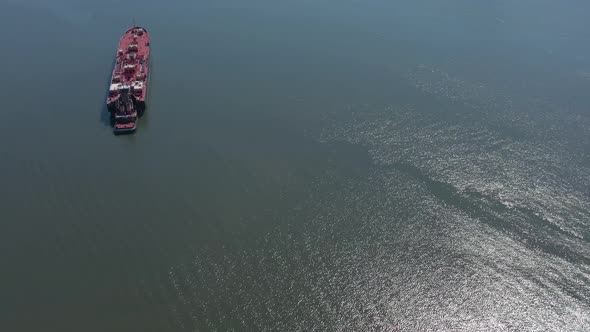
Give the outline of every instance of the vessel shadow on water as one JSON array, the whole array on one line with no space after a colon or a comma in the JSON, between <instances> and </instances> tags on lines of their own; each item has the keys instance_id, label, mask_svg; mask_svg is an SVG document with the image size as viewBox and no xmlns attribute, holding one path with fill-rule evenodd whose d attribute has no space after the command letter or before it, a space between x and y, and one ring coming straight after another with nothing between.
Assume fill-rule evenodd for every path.
<instances>
[{"instance_id":1,"label":"vessel shadow on water","mask_svg":"<svg viewBox=\"0 0 590 332\"><path fill-rule=\"evenodd\" d=\"M110 120L115 134L127 134L135 132L137 125L139 119L147 107L147 98L149 78L149 70L150 38L146 29L136 26L127 30L120 41L114 63L112 75L109 84L108 94L106 100L107 110L110 114Z\"/></svg>"}]
</instances>

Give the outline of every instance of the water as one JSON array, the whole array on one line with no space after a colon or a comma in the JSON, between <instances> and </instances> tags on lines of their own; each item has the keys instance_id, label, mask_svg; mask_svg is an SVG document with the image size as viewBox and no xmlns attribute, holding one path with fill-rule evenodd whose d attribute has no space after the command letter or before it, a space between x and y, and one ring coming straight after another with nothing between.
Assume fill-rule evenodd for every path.
<instances>
[{"instance_id":1,"label":"water","mask_svg":"<svg viewBox=\"0 0 590 332\"><path fill-rule=\"evenodd\" d=\"M589 4L581 1L364 1L232 1L120 2L9 0L0 4L0 39L2 120L0 124L0 243L2 251L0 326L11 331L205 331L209 330L352 331L590 331L590 53ZM114 137L104 115L104 99L116 44L133 17L150 31L153 42L151 105L134 136Z\"/></svg>"}]
</instances>

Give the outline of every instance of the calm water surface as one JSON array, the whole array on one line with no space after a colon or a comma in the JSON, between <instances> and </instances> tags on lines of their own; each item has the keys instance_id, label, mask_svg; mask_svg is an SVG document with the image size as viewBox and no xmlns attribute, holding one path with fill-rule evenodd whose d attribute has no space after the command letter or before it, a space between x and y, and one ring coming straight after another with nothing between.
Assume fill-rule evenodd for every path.
<instances>
[{"instance_id":1,"label":"calm water surface","mask_svg":"<svg viewBox=\"0 0 590 332\"><path fill-rule=\"evenodd\" d=\"M459 0L445 1L270 1L266 0L140 1L6 0L0 3L0 100L0 221L0 326L9 331L590 331L590 5L583 1L475 1ZM114 137L105 118L104 100L118 39L134 18L152 33L153 69L150 106L134 136Z\"/></svg>"}]
</instances>

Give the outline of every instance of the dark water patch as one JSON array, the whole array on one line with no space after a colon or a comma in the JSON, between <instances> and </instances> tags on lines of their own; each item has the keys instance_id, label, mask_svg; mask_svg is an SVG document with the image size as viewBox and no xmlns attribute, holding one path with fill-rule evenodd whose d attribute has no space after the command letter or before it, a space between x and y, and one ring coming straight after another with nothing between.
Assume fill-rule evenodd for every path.
<instances>
[{"instance_id":1,"label":"dark water patch","mask_svg":"<svg viewBox=\"0 0 590 332\"><path fill-rule=\"evenodd\" d=\"M501 203L488 198L477 192L460 192L451 185L433 179L426 174L417 167L407 164L398 163L387 166L380 166L398 170L413 176L423 182L436 197L451 206L458 208L475 220L479 220L532 247L552 255L556 255L570 261L590 265L590 258L569 248L565 245L559 244L547 238L546 234L560 234L567 237L571 235L549 221L538 216L531 210L520 207L507 208ZM518 220L524 220L524 224Z\"/></svg>"}]
</instances>

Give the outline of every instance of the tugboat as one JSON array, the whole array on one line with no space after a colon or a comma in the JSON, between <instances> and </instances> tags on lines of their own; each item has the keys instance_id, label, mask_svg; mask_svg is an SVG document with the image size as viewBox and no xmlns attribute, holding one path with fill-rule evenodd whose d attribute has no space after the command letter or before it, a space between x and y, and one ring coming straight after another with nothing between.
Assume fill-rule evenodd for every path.
<instances>
[{"instance_id":1,"label":"tugboat","mask_svg":"<svg viewBox=\"0 0 590 332\"><path fill-rule=\"evenodd\" d=\"M146 108L146 102L148 91L150 43L150 38L146 28L135 26L126 31L120 41L116 57L110 84L108 96L106 101L108 110L111 114L111 117L114 121L114 133L117 134L134 132L137 127L138 117L142 115Z\"/></svg>"}]
</instances>

